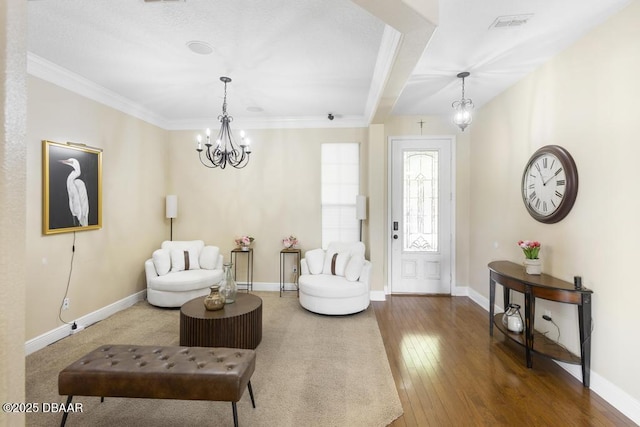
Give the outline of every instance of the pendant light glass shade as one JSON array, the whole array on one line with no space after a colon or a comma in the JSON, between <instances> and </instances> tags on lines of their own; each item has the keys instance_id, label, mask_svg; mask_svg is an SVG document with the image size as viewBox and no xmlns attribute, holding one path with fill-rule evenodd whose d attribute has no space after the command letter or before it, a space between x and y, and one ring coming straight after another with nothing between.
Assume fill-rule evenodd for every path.
<instances>
[{"instance_id":1,"label":"pendant light glass shade","mask_svg":"<svg viewBox=\"0 0 640 427\"><path fill-rule=\"evenodd\" d=\"M455 101L451 104L454 109L453 123L457 125L463 132L467 126L471 124L473 118L472 111L474 107L473 103L471 99L466 99L465 94L464 79L471 74L468 72L462 72L457 75L457 77L462 79L462 97L459 101Z\"/></svg>"}]
</instances>

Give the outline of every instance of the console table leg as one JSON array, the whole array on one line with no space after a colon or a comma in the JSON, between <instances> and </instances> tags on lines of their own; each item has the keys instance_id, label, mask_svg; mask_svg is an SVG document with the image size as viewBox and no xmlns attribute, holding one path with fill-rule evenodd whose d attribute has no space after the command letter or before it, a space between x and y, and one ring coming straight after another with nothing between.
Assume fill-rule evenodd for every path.
<instances>
[{"instance_id":1,"label":"console table leg","mask_svg":"<svg viewBox=\"0 0 640 427\"><path fill-rule=\"evenodd\" d=\"M580 348L581 354L581 361L583 382L583 386L589 388L590 384L590 367L591 345L591 294L582 294L582 304L578 306L579 329L581 346Z\"/></svg>"},{"instance_id":2,"label":"console table leg","mask_svg":"<svg viewBox=\"0 0 640 427\"><path fill-rule=\"evenodd\" d=\"M281 297L284 289L284 270L285 266L284 257L282 253L280 255L280 290L279 288L280 293L280 297Z\"/></svg>"},{"instance_id":3,"label":"console table leg","mask_svg":"<svg viewBox=\"0 0 640 427\"><path fill-rule=\"evenodd\" d=\"M494 323L493 325L494 316L495 294L495 284L496 284L495 280L491 279L490 280L490 301L489 314L490 312L489 319L489 324L490 336L493 336L493 331Z\"/></svg>"},{"instance_id":4,"label":"console table leg","mask_svg":"<svg viewBox=\"0 0 640 427\"><path fill-rule=\"evenodd\" d=\"M526 362L528 368L532 368L532 360L533 338L533 334L535 314L535 298L530 295L530 292L525 292L525 334Z\"/></svg>"}]
</instances>

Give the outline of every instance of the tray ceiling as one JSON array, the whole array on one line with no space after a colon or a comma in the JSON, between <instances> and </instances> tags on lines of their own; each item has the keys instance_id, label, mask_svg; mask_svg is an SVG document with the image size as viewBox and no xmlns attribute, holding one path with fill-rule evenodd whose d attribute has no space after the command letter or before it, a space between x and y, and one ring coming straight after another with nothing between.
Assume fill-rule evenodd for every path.
<instances>
[{"instance_id":1,"label":"tray ceiling","mask_svg":"<svg viewBox=\"0 0 640 427\"><path fill-rule=\"evenodd\" d=\"M365 126L391 115L432 115L449 114L451 102L461 96L457 72L470 71L471 75L466 81L466 92L478 108L627 4L629 0L506 1L502 0L471 1L359 0L239 0L229 1L199 0L146 2L142 0L33 0L28 4L28 29L29 73L106 103L168 129L187 129L214 126L220 113L224 88L218 77L227 75L234 80L228 87L228 112L248 127ZM192 41L200 51L212 51L208 54L195 52L188 47ZM333 121L326 120L328 112L336 116Z\"/></svg>"}]
</instances>

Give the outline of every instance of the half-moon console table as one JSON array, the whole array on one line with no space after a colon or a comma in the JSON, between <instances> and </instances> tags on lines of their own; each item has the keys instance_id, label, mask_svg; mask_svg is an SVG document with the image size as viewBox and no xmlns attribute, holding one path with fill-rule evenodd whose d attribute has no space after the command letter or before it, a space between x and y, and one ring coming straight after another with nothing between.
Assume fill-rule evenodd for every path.
<instances>
[{"instance_id":1,"label":"half-moon console table","mask_svg":"<svg viewBox=\"0 0 640 427\"><path fill-rule=\"evenodd\" d=\"M493 329L494 325L508 338L525 347L527 368L532 368L532 352L557 360L573 364L580 364L582 368L583 387L589 387L590 375L591 341L591 307L592 291L583 287L556 278L546 274L536 275L526 274L523 266L509 261L495 261L488 264L490 272L490 317L489 321L490 335L493 336ZM542 334L534 330L535 308L536 297L552 301L577 305L581 348L581 355L578 357ZM495 299L495 288L496 282L504 287L504 308L510 303L510 289L524 294L525 303L524 334L513 333L503 326L502 319L504 312L494 315Z\"/></svg>"}]
</instances>

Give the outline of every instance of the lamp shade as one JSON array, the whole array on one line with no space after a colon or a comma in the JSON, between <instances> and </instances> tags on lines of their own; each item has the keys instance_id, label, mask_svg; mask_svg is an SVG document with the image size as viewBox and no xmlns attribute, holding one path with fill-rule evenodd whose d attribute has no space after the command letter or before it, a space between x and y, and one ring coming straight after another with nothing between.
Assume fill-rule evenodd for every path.
<instances>
[{"instance_id":1,"label":"lamp shade","mask_svg":"<svg viewBox=\"0 0 640 427\"><path fill-rule=\"evenodd\" d=\"M366 203L366 196L362 195L357 195L356 198L356 219L359 220L364 220L367 218Z\"/></svg>"},{"instance_id":2,"label":"lamp shade","mask_svg":"<svg viewBox=\"0 0 640 427\"><path fill-rule=\"evenodd\" d=\"M178 200L177 195L167 195L166 198L166 218L176 218L178 213Z\"/></svg>"}]
</instances>

